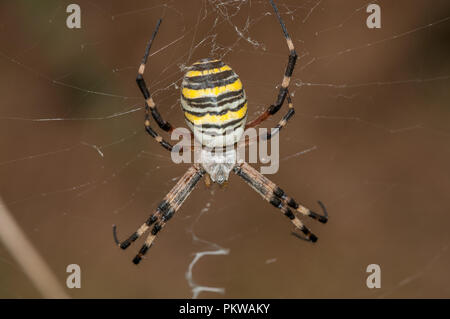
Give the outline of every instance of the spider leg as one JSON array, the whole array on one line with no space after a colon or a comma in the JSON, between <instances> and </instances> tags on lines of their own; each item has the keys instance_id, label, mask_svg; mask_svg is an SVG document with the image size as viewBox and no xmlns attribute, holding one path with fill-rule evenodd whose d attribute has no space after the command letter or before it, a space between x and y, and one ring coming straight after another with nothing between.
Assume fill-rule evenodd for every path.
<instances>
[{"instance_id":1,"label":"spider leg","mask_svg":"<svg viewBox=\"0 0 450 319\"><path fill-rule=\"evenodd\" d=\"M289 120L295 113L294 107L291 98L288 93L286 97L286 98L288 102L288 111L282 118L272 131L268 132L266 136L262 136L260 137L266 140L269 140L274 136L279 133L281 129L285 126ZM246 146L255 141L247 138L244 142L245 147Z\"/></svg>"},{"instance_id":2,"label":"spider leg","mask_svg":"<svg viewBox=\"0 0 450 319\"><path fill-rule=\"evenodd\" d=\"M281 129L285 126L289 120L295 113L294 107L291 98L289 94L286 96L288 103L288 109L287 113L286 113L275 127L273 132L268 132L266 137L264 139L269 140L274 136L279 133Z\"/></svg>"},{"instance_id":3,"label":"spider leg","mask_svg":"<svg viewBox=\"0 0 450 319\"><path fill-rule=\"evenodd\" d=\"M149 230L153 224L153 226L143 246L133 260L133 263L138 264L151 246L156 237L157 233L164 227L166 223L176 212L181 206L199 181L206 172L199 165L195 164L187 170L187 171L172 189L164 198L157 208L143 224L130 236L125 240L121 242L118 239L116 233L116 227L113 225L113 234L115 242L120 248L125 249Z\"/></svg>"},{"instance_id":4,"label":"spider leg","mask_svg":"<svg viewBox=\"0 0 450 319\"><path fill-rule=\"evenodd\" d=\"M284 76L282 82L275 104L271 105L268 109L254 120L247 124L245 128L255 127L264 121L269 117L277 113L283 104L285 99L289 96L288 89L290 81L295 65L297 58L297 54L295 50L293 42L288 33L285 25L273 0L269 0L279 21L289 49L288 63L286 67ZM293 108L292 111L288 118L293 115Z\"/></svg>"},{"instance_id":5,"label":"spider leg","mask_svg":"<svg viewBox=\"0 0 450 319\"><path fill-rule=\"evenodd\" d=\"M167 211L168 208L170 208L174 198L174 194L178 193L180 189L186 185L187 181L193 175L192 166L182 177L166 196L163 200L158 206L155 212L151 214L147 221L140 226L134 233L129 236L130 237L122 242L117 240L117 236L115 234L115 227L113 228L115 240L119 247L123 249L127 248L135 241L143 235L155 222L159 220L162 214Z\"/></svg>"},{"instance_id":6,"label":"spider leg","mask_svg":"<svg viewBox=\"0 0 450 319\"><path fill-rule=\"evenodd\" d=\"M142 61L138 70L138 74L136 80L138 86L145 99L145 121L144 123L146 131L159 143L167 150L172 151L172 145L167 142L152 129L150 125L150 113L161 129L169 133L171 133L174 129L170 123L164 120L159 112L143 77L150 50L152 43L155 38L160 26L162 19L159 19L156 26L152 36L147 45L145 51Z\"/></svg>"},{"instance_id":7,"label":"spider leg","mask_svg":"<svg viewBox=\"0 0 450 319\"><path fill-rule=\"evenodd\" d=\"M212 182L211 183L211 178L209 174L207 172L205 175L205 184L208 189L210 187Z\"/></svg>"},{"instance_id":8,"label":"spider leg","mask_svg":"<svg viewBox=\"0 0 450 319\"><path fill-rule=\"evenodd\" d=\"M326 215L320 215L299 204L294 200L286 195L279 187L247 163L243 163L235 166L233 170L236 174L242 178L257 192L267 201L284 213L298 229L303 232L307 239L313 242L316 242L318 238L306 227L298 217L294 215L291 209L292 208L303 215L310 217L324 223L328 220L326 210L324 210ZM323 208L325 207L320 203Z\"/></svg>"}]
</instances>

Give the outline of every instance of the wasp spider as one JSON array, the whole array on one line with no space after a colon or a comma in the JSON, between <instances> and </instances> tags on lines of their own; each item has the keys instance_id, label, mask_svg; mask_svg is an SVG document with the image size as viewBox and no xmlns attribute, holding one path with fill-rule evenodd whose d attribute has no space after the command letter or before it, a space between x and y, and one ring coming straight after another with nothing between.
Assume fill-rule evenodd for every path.
<instances>
[{"instance_id":1,"label":"wasp spider","mask_svg":"<svg viewBox=\"0 0 450 319\"><path fill-rule=\"evenodd\" d=\"M256 126L277 112L282 106L286 99L288 103L288 110L272 132L265 137L269 139L285 126L294 113L294 109L288 90L291 76L293 72L297 57L293 42L288 34L284 23L273 0L269 0L279 21L290 51L288 62L277 98L274 104L254 120L246 124L247 114L247 102L246 95L239 77L230 67L219 60L211 59L203 59L193 64L188 70L183 79L181 91L181 103L186 121L194 136L206 148L202 150L201 160L189 168L146 221L127 239L121 242L117 238L115 225L113 228L114 239L121 249L125 249L148 231L150 232L143 246L133 260L135 264L139 263L144 255L152 245L157 235L184 202L204 174L214 182L221 184L225 182L232 171L246 182L267 201L280 210L304 235L307 240L314 242L318 239L293 212L294 211L324 223L328 220L327 213L323 204L319 202L325 214L320 215L303 206L290 197L279 187L252 167L246 163L236 163L235 147L220 156L211 152L211 148L235 145L241 138L245 129ZM160 19L147 46L136 80L145 100L145 130L165 149L173 151L172 145L164 140L150 125L152 116L161 129L169 133L173 131L173 126L162 118L152 98L143 76L150 49L161 23Z\"/></svg>"}]
</instances>

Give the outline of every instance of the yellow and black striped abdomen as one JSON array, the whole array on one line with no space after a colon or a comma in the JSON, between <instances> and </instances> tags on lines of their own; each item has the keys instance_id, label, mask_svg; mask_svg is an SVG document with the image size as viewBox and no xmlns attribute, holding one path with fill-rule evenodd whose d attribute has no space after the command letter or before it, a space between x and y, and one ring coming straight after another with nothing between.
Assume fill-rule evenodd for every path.
<instances>
[{"instance_id":1,"label":"yellow and black striped abdomen","mask_svg":"<svg viewBox=\"0 0 450 319\"><path fill-rule=\"evenodd\" d=\"M239 77L230 67L219 60L204 59L193 64L188 70L183 79L181 97L181 103L187 124L192 130L196 138L204 145L210 147L217 147L231 145L237 142L243 134L247 115L247 102L245 92Z\"/></svg>"}]
</instances>

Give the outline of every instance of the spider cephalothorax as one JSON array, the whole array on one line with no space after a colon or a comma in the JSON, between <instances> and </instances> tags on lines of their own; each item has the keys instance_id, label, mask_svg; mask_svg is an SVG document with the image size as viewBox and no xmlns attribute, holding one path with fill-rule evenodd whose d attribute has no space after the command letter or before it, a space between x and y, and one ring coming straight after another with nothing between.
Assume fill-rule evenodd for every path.
<instances>
[{"instance_id":1,"label":"spider cephalothorax","mask_svg":"<svg viewBox=\"0 0 450 319\"><path fill-rule=\"evenodd\" d=\"M117 239L115 225L113 230L116 243L124 250L150 229L148 237L133 261L137 265L151 246L159 232L180 207L202 177L206 174L211 176L212 181L221 184L227 180L231 171L239 176L267 201L280 210L304 235L308 240L315 242L317 238L293 212L318 220L323 223L327 222L327 214L323 204L319 202L325 214L321 216L300 204L290 197L279 187L247 163L236 163L236 152L233 147L241 138L245 129L256 126L277 112L287 99L289 109L274 129L264 138L269 139L283 128L295 112L288 88L297 57L292 40L289 36L283 21L273 0L269 0L279 21L289 49L289 59L275 103L253 121L246 124L247 114L247 99L241 81L236 73L227 65L216 59L203 59L189 67L182 81L181 96L181 104L186 121L196 139L206 148L201 150L200 162L192 165L176 184L146 221L127 239L121 242ZM136 81L145 99L145 130L165 149L172 151L172 145L164 140L151 126L150 117L154 119L160 128L169 133L173 131L173 126L164 120L158 111L143 77L152 42L157 34L161 21L160 19L146 48ZM219 154L211 152L210 149L227 147L226 151Z\"/></svg>"}]
</instances>

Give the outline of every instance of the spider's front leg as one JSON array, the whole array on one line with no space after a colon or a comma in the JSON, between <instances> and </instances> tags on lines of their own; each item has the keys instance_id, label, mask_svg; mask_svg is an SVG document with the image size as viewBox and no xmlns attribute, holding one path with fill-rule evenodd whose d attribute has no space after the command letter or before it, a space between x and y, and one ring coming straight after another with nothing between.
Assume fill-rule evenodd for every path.
<instances>
[{"instance_id":1,"label":"spider's front leg","mask_svg":"<svg viewBox=\"0 0 450 319\"><path fill-rule=\"evenodd\" d=\"M166 223L176 212L181 206L199 181L205 173L204 169L199 165L196 164L191 167L188 170L172 189L165 197L156 210L147 220L144 224L143 224L127 239L121 242L117 239L115 226L113 226L113 233L116 244L121 248L124 249L128 248L131 244L139 238L153 226L143 246L133 260L133 263L138 264L153 243L158 232L164 227Z\"/></svg>"},{"instance_id":2,"label":"spider's front leg","mask_svg":"<svg viewBox=\"0 0 450 319\"><path fill-rule=\"evenodd\" d=\"M307 239L313 242L317 242L317 237L304 225L300 219L293 214L291 208L305 216L318 220L319 222L326 223L328 219L328 215L324 206L320 201L319 203L324 211L324 215L317 214L286 195L283 190L247 163L243 163L235 166L233 170L236 174L242 178L257 192L267 201L277 208L278 208L283 212L285 216L289 218L295 226L303 232Z\"/></svg>"}]
</instances>

